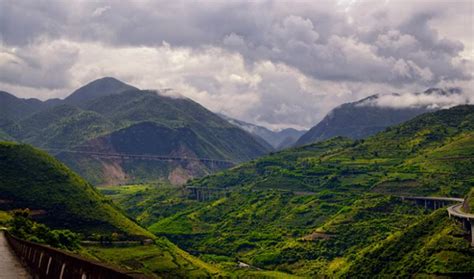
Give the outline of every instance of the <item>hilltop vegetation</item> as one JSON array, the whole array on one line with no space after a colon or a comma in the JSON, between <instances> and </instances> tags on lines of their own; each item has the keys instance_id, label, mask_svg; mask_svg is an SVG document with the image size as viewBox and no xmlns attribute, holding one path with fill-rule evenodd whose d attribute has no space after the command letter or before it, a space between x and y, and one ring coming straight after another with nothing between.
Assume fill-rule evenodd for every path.
<instances>
[{"instance_id":1,"label":"hilltop vegetation","mask_svg":"<svg viewBox=\"0 0 474 279\"><path fill-rule=\"evenodd\" d=\"M460 106L451 109L425 114L403 124L389 128L367 139L354 141L346 138L337 138L272 154L213 175L194 180L187 185L201 189L205 193L212 192L211 199L200 202L185 197L179 188L172 195L160 196L160 188L137 189L122 195L116 191L115 195L126 211L135 216L155 234L167 237L184 249L200 255L202 259L225 268L235 268L238 260L260 268L305 276L362 277L389 274L429 274L473 273L472 253L460 230L447 217L444 211L431 212L403 201L393 195L430 195L462 197L466 195L474 186L474 106ZM393 257L393 262L388 266L384 260Z\"/></svg>"}]
</instances>

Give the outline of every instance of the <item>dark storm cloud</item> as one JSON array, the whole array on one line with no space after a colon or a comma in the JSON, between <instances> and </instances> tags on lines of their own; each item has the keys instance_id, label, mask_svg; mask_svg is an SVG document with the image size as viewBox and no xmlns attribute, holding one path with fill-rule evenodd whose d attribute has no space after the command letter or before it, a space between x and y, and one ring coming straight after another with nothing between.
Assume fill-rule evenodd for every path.
<instances>
[{"instance_id":1,"label":"dark storm cloud","mask_svg":"<svg viewBox=\"0 0 474 279\"><path fill-rule=\"evenodd\" d=\"M467 79L469 74L460 66L453 65L451 59L464 49L461 42L447 38L440 38L435 30L428 26L429 21L443 11L416 12L409 18L392 26L376 26L362 32L357 29L357 19L351 24L346 20L347 14L337 5L330 2L308 3L297 2L291 5L272 1L258 2L201 2L177 1L167 2L153 1L149 2L139 1L124 2L112 1L77 2L55 1L2 1L2 37L6 45L23 45L45 36L50 38L65 37L80 41L85 40L99 41L114 45L160 45L164 41L177 46L202 47L208 45L214 45L238 51L252 61L266 59L290 65L316 78L333 80L372 81L396 84L422 81L426 84L438 82L442 79ZM375 18L388 16L378 11L366 16ZM408 45L398 45L400 39L408 39ZM361 16L356 13L352 17Z\"/></svg>"}]
</instances>

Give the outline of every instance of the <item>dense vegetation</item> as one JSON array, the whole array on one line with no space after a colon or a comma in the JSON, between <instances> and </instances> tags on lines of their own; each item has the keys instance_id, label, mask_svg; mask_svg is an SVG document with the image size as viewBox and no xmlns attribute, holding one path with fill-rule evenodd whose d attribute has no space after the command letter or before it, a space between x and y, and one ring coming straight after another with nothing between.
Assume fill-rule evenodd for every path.
<instances>
[{"instance_id":1,"label":"dense vegetation","mask_svg":"<svg viewBox=\"0 0 474 279\"><path fill-rule=\"evenodd\" d=\"M43 224L37 223L30 219L30 210L17 209L17 210L12 211L12 219L8 223L11 233L18 237L38 243L45 244L58 248L70 250L77 250L80 246L79 235L67 229L53 230Z\"/></svg>"},{"instance_id":2,"label":"dense vegetation","mask_svg":"<svg viewBox=\"0 0 474 279\"><path fill-rule=\"evenodd\" d=\"M473 273L473 254L456 224L449 220L443 210L434 213L401 200L393 195L430 195L463 197L474 187L474 106L461 106L423 115L364 140L353 141L345 138L338 138L276 153L241 165L232 169L193 181L187 185L201 189L204 202L186 198L183 190L150 185L103 189L104 193L109 194L144 225L157 235L166 236L184 249L200 255L202 259L228 269L235 269L238 260L256 267L307 276L365 277L369 275L426 274ZM385 259L393 258L393 262L388 266ZM193 197L190 189L187 197Z\"/></svg>"}]
</instances>

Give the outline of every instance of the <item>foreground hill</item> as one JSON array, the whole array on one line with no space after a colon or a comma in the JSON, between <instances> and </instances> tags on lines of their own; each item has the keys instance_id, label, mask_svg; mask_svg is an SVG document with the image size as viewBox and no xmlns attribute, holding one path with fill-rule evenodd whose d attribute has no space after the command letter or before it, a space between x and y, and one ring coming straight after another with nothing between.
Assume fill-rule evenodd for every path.
<instances>
[{"instance_id":1,"label":"foreground hill","mask_svg":"<svg viewBox=\"0 0 474 279\"><path fill-rule=\"evenodd\" d=\"M243 162L270 152L272 148L261 142L248 133L229 123L190 99L165 97L154 91L139 90L112 78L105 78L95 81L79 89L59 104L49 107L42 106L35 113L27 114L22 119L12 118L0 122L0 138L7 140L15 140L31 144L49 151L93 184L112 184L133 181L164 179L176 184L182 184L189 178L208 174L229 166L196 160L154 161L135 158L130 159L91 156L89 152L124 153L138 155L146 155L202 158L235 162Z\"/></svg>"},{"instance_id":2,"label":"foreground hill","mask_svg":"<svg viewBox=\"0 0 474 279\"><path fill-rule=\"evenodd\" d=\"M149 233L131 220L124 216L111 202L107 200L89 184L58 161L47 154L30 146L6 142L0 142L0 194L1 206L7 209L20 208L29 208L37 213L37 219L53 227L67 228L90 235L94 233L106 233L118 232L127 236L144 237L150 237Z\"/></svg>"},{"instance_id":3,"label":"foreground hill","mask_svg":"<svg viewBox=\"0 0 474 279\"><path fill-rule=\"evenodd\" d=\"M433 275L454 274L465 275L474 273L474 255L469 242L463 239L465 232L448 218L444 208L434 212L396 197L400 195L452 196L463 197L474 187L474 106L460 106L422 115L364 140L353 141L346 138L337 138L276 153L189 183L189 199L183 199L178 192L170 199L149 191L134 194L129 199L123 198L121 204L155 234L166 236L185 249L194 251L225 266L236 259L263 269L278 270L309 277L327 276L344 277L396 276L402 274ZM385 258L394 259L388 266ZM195 192L201 190L198 202Z\"/></svg>"},{"instance_id":4,"label":"foreground hill","mask_svg":"<svg viewBox=\"0 0 474 279\"><path fill-rule=\"evenodd\" d=\"M377 103L380 98L389 96L396 97L400 94L393 93L388 95L374 95L355 102L343 104L330 111L325 118L312 128L297 141L295 146L298 146L324 140L337 136L342 136L354 139L361 139L381 131L390 126L398 124L411 119L418 115L435 110L435 107L424 105L409 107L395 107L383 106ZM420 97L427 96L434 98L442 96L452 95L460 93L457 89L450 89L446 91L441 89L431 88L422 93L416 93L412 95Z\"/></svg>"}]
</instances>

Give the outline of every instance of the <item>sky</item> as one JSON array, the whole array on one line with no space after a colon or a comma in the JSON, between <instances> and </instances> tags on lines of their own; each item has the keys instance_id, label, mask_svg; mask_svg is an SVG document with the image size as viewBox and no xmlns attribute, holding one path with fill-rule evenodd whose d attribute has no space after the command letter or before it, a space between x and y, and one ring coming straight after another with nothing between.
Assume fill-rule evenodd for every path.
<instances>
[{"instance_id":1,"label":"sky","mask_svg":"<svg viewBox=\"0 0 474 279\"><path fill-rule=\"evenodd\" d=\"M442 106L474 102L473 81L474 59L474 1L436 0L361 1L353 0L329 1L153 1L142 0L128 1L81 1L75 0L49 1L0 0L0 89L24 98L63 98L82 85L105 76L111 76L143 89L155 89L193 99L211 110L242 120L276 129L288 127L310 128L335 106L371 95L395 92L401 93L397 100L383 99L385 105L409 106L439 102ZM462 89L462 95L452 99L430 97L420 99L412 94L432 87L457 87Z\"/></svg>"}]
</instances>

